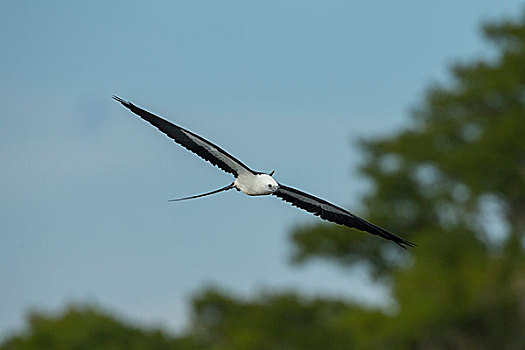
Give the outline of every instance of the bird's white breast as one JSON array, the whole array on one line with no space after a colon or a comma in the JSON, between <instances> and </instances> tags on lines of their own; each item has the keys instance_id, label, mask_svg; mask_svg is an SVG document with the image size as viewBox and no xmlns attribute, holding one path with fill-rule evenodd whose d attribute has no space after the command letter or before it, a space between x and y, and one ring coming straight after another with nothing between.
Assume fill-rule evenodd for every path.
<instances>
[{"instance_id":1,"label":"bird's white breast","mask_svg":"<svg viewBox=\"0 0 525 350\"><path fill-rule=\"evenodd\" d=\"M256 196L257 195L267 195L272 193L277 190L278 186L277 182L268 174L241 174L235 179L234 183L237 189L248 195Z\"/></svg>"}]
</instances>

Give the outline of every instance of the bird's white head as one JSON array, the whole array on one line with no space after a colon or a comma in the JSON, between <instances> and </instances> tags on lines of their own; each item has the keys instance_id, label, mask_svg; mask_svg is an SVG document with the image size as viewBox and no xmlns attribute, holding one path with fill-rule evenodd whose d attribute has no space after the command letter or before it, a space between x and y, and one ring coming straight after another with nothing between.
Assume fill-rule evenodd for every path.
<instances>
[{"instance_id":1,"label":"bird's white head","mask_svg":"<svg viewBox=\"0 0 525 350\"><path fill-rule=\"evenodd\" d=\"M258 190L259 190L261 194L271 194L275 192L279 187L278 183L274 180L272 176L268 174L258 174L257 177L258 177L258 181L257 182L259 186Z\"/></svg>"}]
</instances>

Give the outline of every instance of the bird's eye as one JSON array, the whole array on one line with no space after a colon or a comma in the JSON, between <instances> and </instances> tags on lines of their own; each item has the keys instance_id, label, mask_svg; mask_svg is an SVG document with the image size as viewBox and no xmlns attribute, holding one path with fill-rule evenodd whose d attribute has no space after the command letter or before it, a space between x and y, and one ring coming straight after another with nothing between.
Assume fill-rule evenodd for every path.
<instances>
[{"instance_id":1,"label":"bird's eye","mask_svg":"<svg viewBox=\"0 0 525 350\"><path fill-rule=\"evenodd\" d=\"M268 187L271 188L272 188L272 184L268 184Z\"/></svg>"}]
</instances>

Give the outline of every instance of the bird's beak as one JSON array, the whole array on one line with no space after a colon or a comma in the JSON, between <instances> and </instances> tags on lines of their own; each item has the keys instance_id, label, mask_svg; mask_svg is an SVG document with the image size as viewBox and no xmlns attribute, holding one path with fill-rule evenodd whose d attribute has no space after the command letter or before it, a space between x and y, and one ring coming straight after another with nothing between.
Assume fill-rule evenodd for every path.
<instances>
[{"instance_id":1,"label":"bird's beak","mask_svg":"<svg viewBox=\"0 0 525 350\"><path fill-rule=\"evenodd\" d=\"M273 176L273 175L275 172L275 170L274 170L270 172L269 175L269 176Z\"/></svg>"}]
</instances>

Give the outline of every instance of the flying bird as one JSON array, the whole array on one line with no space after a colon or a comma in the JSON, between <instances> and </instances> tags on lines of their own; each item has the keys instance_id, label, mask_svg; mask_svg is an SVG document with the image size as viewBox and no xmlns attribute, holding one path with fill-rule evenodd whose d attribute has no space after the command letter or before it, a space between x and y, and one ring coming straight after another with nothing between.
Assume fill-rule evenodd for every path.
<instances>
[{"instance_id":1,"label":"flying bird","mask_svg":"<svg viewBox=\"0 0 525 350\"><path fill-rule=\"evenodd\" d=\"M353 214L348 211L329 202L291 187L276 182L273 177L274 171L267 173L254 171L218 146L198 135L149 112L117 96L112 97L141 118L154 126L183 147L226 172L232 174L235 179L231 184L213 191L197 195L171 200L178 201L197 198L229 190L234 188L250 196L273 195L299 208L328 221L373 234L394 242L403 248L416 246L414 244L398 236Z\"/></svg>"}]
</instances>

